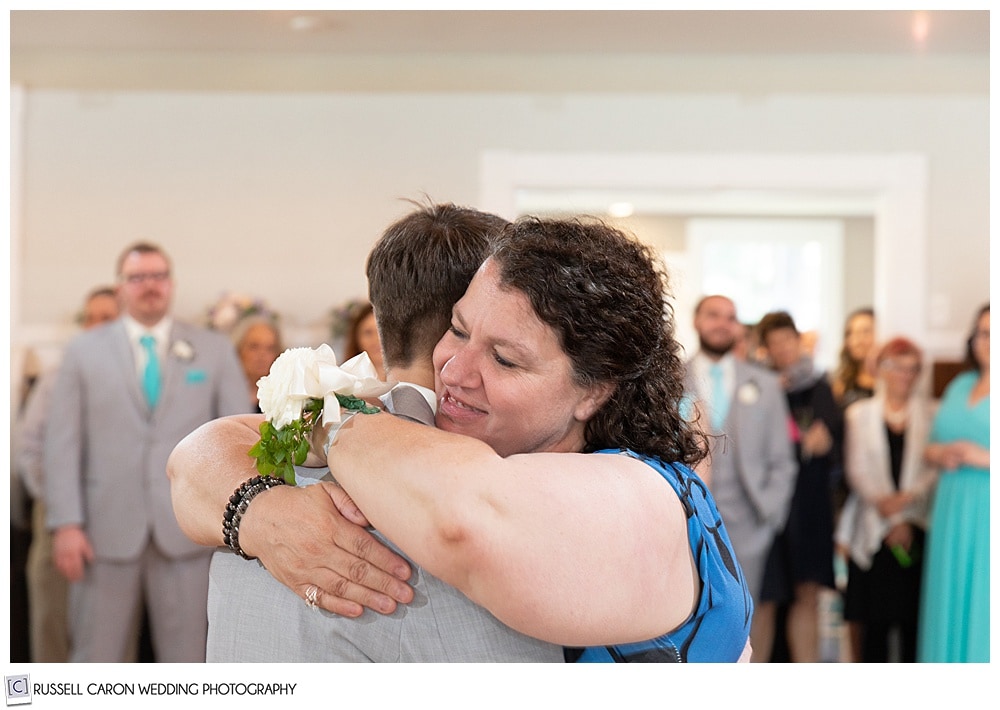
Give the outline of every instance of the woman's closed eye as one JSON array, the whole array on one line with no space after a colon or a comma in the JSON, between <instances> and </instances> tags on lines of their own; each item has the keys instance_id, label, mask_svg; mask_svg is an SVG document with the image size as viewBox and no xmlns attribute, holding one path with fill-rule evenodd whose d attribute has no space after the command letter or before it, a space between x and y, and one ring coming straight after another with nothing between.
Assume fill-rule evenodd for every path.
<instances>
[{"instance_id":1,"label":"woman's closed eye","mask_svg":"<svg viewBox=\"0 0 1000 710\"><path fill-rule=\"evenodd\" d=\"M517 363L505 357L494 349L492 353L492 357L497 364L504 369L514 369L518 367ZM447 336L463 341L469 340L470 335L459 326L453 323L448 327Z\"/></svg>"},{"instance_id":2,"label":"woman's closed eye","mask_svg":"<svg viewBox=\"0 0 1000 710\"><path fill-rule=\"evenodd\" d=\"M494 360L502 367L508 369L512 369L518 366L516 364L508 360L498 353L494 351L493 356Z\"/></svg>"}]
</instances>

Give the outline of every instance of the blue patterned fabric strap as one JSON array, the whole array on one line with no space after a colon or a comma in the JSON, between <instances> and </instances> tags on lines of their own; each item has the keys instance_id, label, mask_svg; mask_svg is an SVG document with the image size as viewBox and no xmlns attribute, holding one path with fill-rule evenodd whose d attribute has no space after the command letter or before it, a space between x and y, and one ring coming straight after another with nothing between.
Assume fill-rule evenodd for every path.
<instances>
[{"instance_id":1,"label":"blue patterned fabric strap","mask_svg":"<svg viewBox=\"0 0 1000 710\"><path fill-rule=\"evenodd\" d=\"M594 453L601 454L623 454L644 462L660 474L673 489L682 504L687 520L688 541L697 570L700 591L694 612L682 625L658 637L635 643L574 649L566 655L568 660L579 662L734 662L739 660L747 643L753 611L753 603L742 572L716 505L705 483L688 467L678 463L665 463L658 458L642 455L626 449L606 449Z\"/></svg>"},{"instance_id":2,"label":"blue patterned fabric strap","mask_svg":"<svg viewBox=\"0 0 1000 710\"><path fill-rule=\"evenodd\" d=\"M161 375L160 364L156 349L156 339L151 335L147 334L140 337L140 342L146 353L146 363L142 380L143 390L150 408L155 408L160 397L161 381Z\"/></svg>"}]
</instances>

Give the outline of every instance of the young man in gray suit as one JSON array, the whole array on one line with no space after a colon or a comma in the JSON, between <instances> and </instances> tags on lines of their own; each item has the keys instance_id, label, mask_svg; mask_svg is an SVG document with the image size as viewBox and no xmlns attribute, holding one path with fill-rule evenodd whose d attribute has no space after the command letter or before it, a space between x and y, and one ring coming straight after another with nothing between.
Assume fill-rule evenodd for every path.
<instances>
[{"instance_id":1,"label":"young man in gray suit","mask_svg":"<svg viewBox=\"0 0 1000 710\"><path fill-rule=\"evenodd\" d=\"M724 296L714 295L701 299L694 312L694 325L699 337L700 349L688 363L685 387L691 397L699 403L706 429L711 435L710 488L726 526L755 604L758 609L767 558L775 537L784 527L788 514L798 468L789 429L789 413L786 397L775 374L734 356L732 350L741 334L734 301ZM756 635L774 627L755 618L751 632L753 649L772 647ZM768 661L755 653L755 661Z\"/></svg>"},{"instance_id":2,"label":"young man in gray suit","mask_svg":"<svg viewBox=\"0 0 1000 710\"><path fill-rule=\"evenodd\" d=\"M117 263L117 293L124 313L120 319L77 336L67 347L53 392L53 415L46 427L44 460L48 528L52 530L55 566L70 582L71 661L119 662L133 646L143 599L148 611L156 660L164 662L198 662L204 660L209 553L186 538L174 518L165 471L167 458L178 441L204 422L222 416L252 411L242 371L231 344L221 335L173 320L169 313L173 289L170 260L158 245L139 242L125 249Z\"/></svg>"},{"instance_id":3,"label":"young man in gray suit","mask_svg":"<svg viewBox=\"0 0 1000 710\"><path fill-rule=\"evenodd\" d=\"M309 606L269 573L259 560L246 561L230 550L219 550L213 557L209 598L208 660L226 662L499 662L562 662L562 648L533 639L511 630L452 587L412 565L413 601L385 616L366 610L360 618L350 618ZM401 383L382 399L390 412L433 426L435 403L432 350L450 323L452 305L461 297L487 252L490 236L506 224L500 217L445 203L418 209L390 226L370 253L367 266L370 299L374 307L388 376ZM303 491L278 486L255 498L239 536L246 552L252 550L253 526L275 510L275 520L291 533L284 513L292 510L290 497L303 498ZM317 478L329 469L298 469L297 479ZM180 450L170 467L188 454ZM253 475L252 462L240 480ZM374 531L376 537L399 551ZM283 495L290 504L282 508ZM317 539L297 544L317 544Z\"/></svg>"}]
</instances>

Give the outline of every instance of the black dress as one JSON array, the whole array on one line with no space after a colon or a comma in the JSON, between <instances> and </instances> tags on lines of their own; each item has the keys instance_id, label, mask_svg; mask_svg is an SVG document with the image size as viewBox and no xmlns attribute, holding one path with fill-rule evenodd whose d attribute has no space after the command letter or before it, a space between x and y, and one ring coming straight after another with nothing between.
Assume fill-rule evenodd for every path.
<instances>
[{"instance_id":1,"label":"black dress","mask_svg":"<svg viewBox=\"0 0 1000 710\"><path fill-rule=\"evenodd\" d=\"M925 532L918 526L912 525L913 541L909 555L900 560L884 542L874 556L870 570L864 570L850 560L844 611L844 619L859 622L863 625L862 662L885 662L889 660L889 634L894 626L900 630L902 662L915 662L917 629ZM905 440L903 433L896 433L886 427L890 454L891 473L898 491Z\"/></svg>"},{"instance_id":2,"label":"black dress","mask_svg":"<svg viewBox=\"0 0 1000 710\"><path fill-rule=\"evenodd\" d=\"M786 528L776 539L768 559L761 597L762 601L787 602L793 598L795 585L802 582L815 582L829 588L835 588L833 535L834 527L834 475L839 468L843 436L843 417L825 377L817 377L804 386L786 393L791 416L798 433L805 432L814 421L822 420L833 438L831 450L824 456L807 458L803 456L798 436L794 437L799 469Z\"/></svg>"}]
</instances>

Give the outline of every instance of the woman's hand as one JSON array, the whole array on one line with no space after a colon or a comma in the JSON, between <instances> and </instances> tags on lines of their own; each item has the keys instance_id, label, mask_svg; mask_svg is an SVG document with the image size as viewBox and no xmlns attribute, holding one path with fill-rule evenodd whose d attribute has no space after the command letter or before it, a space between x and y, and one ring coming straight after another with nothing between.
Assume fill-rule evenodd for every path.
<instances>
[{"instance_id":1,"label":"woman's hand","mask_svg":"<svg viewBox=\"0 0 1000 710\"><path fill-rule=\"evenodd\" d=\"M901 546L906 552L910 552L913 541L913 531L910 523L900 523L891 528L884 540L886 545L890 548L896 545Z\"/></svg>"},{"instance_id":2,"label":"woman's hand","mask_svg":"<svg viewBox=\"0 0 1000 710\"><path fill-rule=\"evenodd\" d=\"M906 507L910 505L913 499L913 495L910 492L904 491L885 496L877 501L876 505L879 515L884 518L889 518L903 511Z\"/></svg>"},{"instance_id":3,"label":"woman's hand","mask_svg":"<svg viewBox=\"0 0 1000 710\"><path fill-rule=\"evenodd\" d=\"M823 421L817 420L802 434L801 441L802 452L806 458L810 458L821 457L825 455L832 449L833 443L833 439L828 429Z\"/></svg>"},{"instance_id":4,"label":"woman's hand","mask_svg":"<svg viewBox=\"0 0 1000 710\"><path fill-rule=\"evenodd\" d=\"M359 617L366 607L380 613L391 614L398 603L407 603L413 599L413 589L404 581L410 577L410 568L404 559L391 551L365 529L367 521L344 490L333 483L321 482L303 487L277 486L256 497L244 516L240 530L240 545L248 555L256 556L276 579L305 600L312 586L316 586L316 605L334 613L349 617Z\"/></svg>"},{"instance_id":5,"label":"woman's hand","mask_svg":"<svg viewBox=\"0 0 1000 710\"><path fill-rule=\"evenodd\" d=\"M989 449L967 440L954 441L954 445L960 464L974 467L985 468L989 468L990 464L990 460Z\"/></svg>"},{"instance_id":6,"label":"woman's hand","mask_svg":"<svg viewBox=\"0 0 1000 710\"><path fill-rule=\"evenodd\" d=\"M945 471L952 471L962 465L966 465L984 468L988 468L990 464L989 450L969 441L960 440L955 442L930 444L925 448L925 460Z\"/></svg>"},{"instance_id":7,"label":"woman's hand","mask_svg":"<svg viewBox=\"0 0 1000 710\"><path fill-rule=\"evenodd\" d=\"M945 471L955 470L961 462L960 450L952 443L929 444L925 451L925 459L930 463L937 466Z\"/></svg>"}]
</instances>

